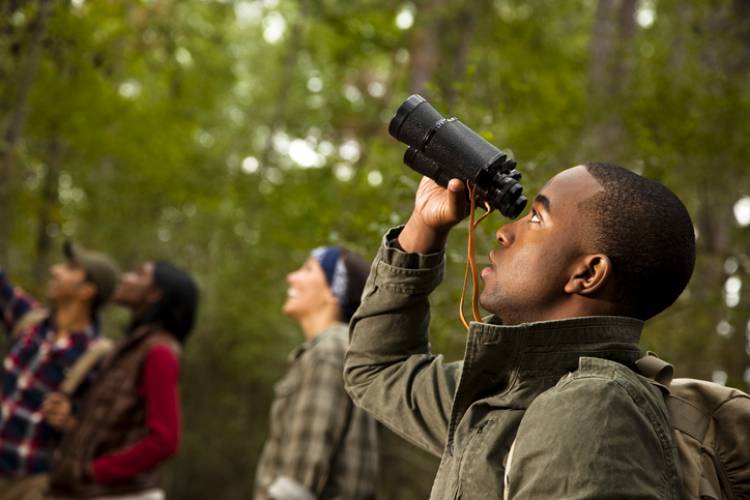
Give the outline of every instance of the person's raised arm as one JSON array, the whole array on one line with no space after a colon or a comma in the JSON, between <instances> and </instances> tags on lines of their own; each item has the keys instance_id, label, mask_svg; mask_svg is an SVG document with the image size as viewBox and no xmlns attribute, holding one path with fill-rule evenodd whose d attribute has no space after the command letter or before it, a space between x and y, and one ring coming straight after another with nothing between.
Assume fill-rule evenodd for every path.
<instances>
[{"instance_id":1,"label":"person's raised arm","mask_svg":"<svg viewBox=\"0 0 750 500\"><path fill-rule=\"evenodd\" d=\"M355 402L404 438L440 457L447 438L453 397L461 371L461 363L444 363L442 357L433 355L429 347L429 295L441 281L444 267L444 246L449 230L466 215L465 189L459 180L452 180L448 190L425 178L420 184L413 213L403 230L390 232L373 264L360 307L350 323L350 344L345 363L345 378L347 390Z\"/></svg>"},{"instance_id":2,"label":"person's raised arm","mask_svg":"<svg viewBox=\"0 0 750 500\"><path fill-rule=\"evenodd\" d=\"M1 319L8 335L14 334L18 323L30 310L41 307L35 300L19 288L14 286L8 279L5 270L0 267L0 311Z\"/></svg>"}]
</instances>

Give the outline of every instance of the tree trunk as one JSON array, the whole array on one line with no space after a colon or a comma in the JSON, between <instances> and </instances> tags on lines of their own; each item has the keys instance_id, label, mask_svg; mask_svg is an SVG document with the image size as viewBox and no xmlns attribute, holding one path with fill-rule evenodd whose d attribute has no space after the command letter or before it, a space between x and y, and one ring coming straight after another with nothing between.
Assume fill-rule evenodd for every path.
<instances>
[{"instance_id":1,"label":"tree trunk","mask_svg":"<svg viewBox=\"0 0 750 500\"><path fill-rule=\"evenodd\" d=\"M449 3L444 0L431 0L420 5L418 22L414 29L410 47L411 60L410 64L409 87L411 92L423 94L428 93L426 87L429 82L434 83L442 95L438 96L443 99L449 107L459 98L459 90L456 86L455 82L463 82L468 60L469 53L476 29L476 12L491 10L492 6L483 1ZM440 74L434 74L439 66L442 70Z\"/></svg>"},{"instance_id":2,"label":"tree trunk","mask_svg":"<svg viewBox=\"0 0 750 500\"><path fill-rule=\"evenodd\" d=\"M433 77L440 55L440 11L444 4L445 0L430 0L420 4L418 15L420 20L414 25L410 48L410 60L409 89L411 93L426 94L426 85Z\"/></svg>"},{"instance_id":3,"label":"tree trunk","mask_svg":"<svg viewBox=\"0 0 750 500\"><path fill-rule=\"evenodd\" d=\"M47 164L41 192L41 204L39 212L37 238L35 248L36 257L33 266L33 273L34 283L44 283L50 261L49 257L51 252L52 240L50 233L52 224L56 223L55 214L59 207L59 194L58 187L63 155L62 147L58 139L53 138L49 146Z\"/></svg>"},{"instance_id":4,"label":"tree trunk","mask_svg":"<svg viewBox=\"0 0 750 500\"><path fill-rule=\"evenodd\" d=\"M0 5L0 35L6 35L12 33L12 25L11 23L12 17L21 7L22 0L8 0L2 5Z\"/></svg>"},{"instance_id":5,"label":"tree trunk","mask_svg":"<svg viewBox=\"0 0 750 500\"><path fill-rule=\"evenodd\" d=\"M635 16L637 4L637 0L600 0L597 5L591 43L591 58L589 72L589 124L585 143L591 154L601 156L605 151L609 157L619 156L625 132L618 106L624 100L628 81L632 72L633 59L631 53L633 38L636 32Z\"/></svg>"},{"instance_id":6,"label":"tree trunk","mask_svg":"<svg viewBox=\"0 0 750 500\"><path fill-rule=\"evenodd\" d=\"M492 6L478 6L478 2L462 6L455 16L451 15L441 25L444 33L452 29L453 31L447 39L452 42L450 47L446 47L445 53L452 54L453 67L451 73L443 76L441 85L449 109L455 103L459 96L458 88L454 82L465 82L465 74L468 62L469 53L476 29L476 10L482 11Z\"/></svg>"},{"instance_id":7,"label":"tree trunk","mask_svg":"<svg viewBox=\"0 0 750 500\"><path fill-rule=\"evenodd\" d=\"M426 26L417 31L414 36L411 54L409 88L411 93L425 94L426 84L432 77L437 63L438 54L436 29L434 27Z\"/></svg>"},{"instance_id":8,"label":"tree trunk","mask_svg":"<svg viewBox=\"0 0 750 500\"><path fill-rule=\"evenodd\" d=\"M14 99L15 106L11 111L0 145L0 262L7 265L8 247L12 226L12 202L14 173L18 147L22 136L27 114L29 94L35 79L41 57L42 43L52 6L51 0L39 0L37 17L30 28L31 32L27 52L27 56L20 66L17 78L18 83Z\"/></svg>"},{"instance_id":9,"label":"tree trunk","mask_svg":"<svg viewBox=\"0 0 750 500\"><path fill-rule=\"evenodd\" d=\"M733 3L733 11L731 17L737 24L737 38L741 48L738 52L736 64L735 72L740 73L745 73L750 70L750 0L735 0Z\"/></svg>"},{"instance_id":10,"label":"tree trunk","mask_svg":"<svg viewBox=\"0 0 750 500\"><path fill-rule=\"evenodd\" d=\"M714 294L721 295L727 276L723 265L728 256L737 257L739 264L744 265L742 256L750 242L746 231L732 231L733 221L732 206L744 191L733 186L748 186L746 135L732 135L732 130L746 121L746 114L739 114L734 110L727 110L720 115L727 125L719 125L727 134L725 158L720 164L726 163L728 172L722 178L724 182L713 182L713 203L703 208L719 230L714 236L715 242L703 242L711 245L706 252L713 261L711 268L718 268ZM722 74L721 83L713 90L718 100L731 96L748 96L747 85L750 67L750 0L735 0L717 10L707 24L709 28L708 38L717 41L704 47L702 60L708 74ZM750 297L748 293L748 272L743 266L734 274L743 281L739 304L732 308L718 307L716 321L728 321L736 332L724 338L715 338L716 366L728 374L728 385L741 386L744 377L746 391L750 386L750 382L743 376L750 367L748 356L750 352L750 336L742 333L750 333ZM712 165L706 164L708 172Z\"/></svg>"},{"instance_id":11,"label":"tree trunk","mask_svg":"<svg viewBox=\"0 0 750 500\"><path fill-rule=\"evenodd\" d=\"M287 97L291 90L294 80L294 73L297 67L297 61L301 52L305 25L309 6L307 0L301 0L298 17L290 29L290 38L280 80L278 98L275 103L274 113L269 123L269 134L259 160L260 169L267 169L273 148L273 141L275 133L282 127L286 120L287 110Z\"/></svg>"}]
</instances>

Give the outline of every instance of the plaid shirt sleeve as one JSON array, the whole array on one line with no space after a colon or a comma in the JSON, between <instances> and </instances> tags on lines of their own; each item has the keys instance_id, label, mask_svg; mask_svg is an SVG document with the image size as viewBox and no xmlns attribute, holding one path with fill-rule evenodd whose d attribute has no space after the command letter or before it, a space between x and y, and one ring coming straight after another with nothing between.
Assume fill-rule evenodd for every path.
<instances>
[{"instance_id":1,"label":"plaid shirt sleeve","mask_svg":"<svg viewBox=\"0 0 750 500\"><path fill-rule=\"evenodd\" d=\"M330 474L332 459L346 427L352 404L344 389L342 373L344 360L328 355L316 355L314 348L302 361L301 372L301 384L290 407L290 422L281 459L280 476L286 476L298 482L316 496L320 496Z\"/></svg>"},{"instance_id":2,"label":"plaid shirt sleeve","mask_svg":"<svg viewBox=\"0 0 750 500\"><path fill-rule=\"evenodd\" d=\"M9 281L4 270L0 268L0 312L2 315L2 322L8 334L12 332L17 322L30 310L34 308L40 307L34 299L29 296L21 289L13 286Z\"/></svg>"}]
</instances>

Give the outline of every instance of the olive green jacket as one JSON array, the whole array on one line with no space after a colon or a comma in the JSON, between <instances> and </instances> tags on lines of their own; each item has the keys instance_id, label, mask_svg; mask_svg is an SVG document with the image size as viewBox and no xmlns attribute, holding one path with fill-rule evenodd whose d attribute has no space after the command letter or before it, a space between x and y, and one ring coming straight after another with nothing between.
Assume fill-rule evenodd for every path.
<instances>
[{"instance_id":1,"label":"olive green jacket","mask_svg":"<svg viewBox=\"0 0 750 500\"><path fill-rule=\"evenodd\" d=\"M345 363L345 384L353 400L402 437L442 458L431 494L432 499L568 499L679 499L679 480L676 450L665 404L657 388L628 368L642 354L637 345L643 322L626 317L591 317L508 326L491 323L471 323L464 360L450 364L430 352L428 333L430 317L428 295L441 281L444 267L443 254L421 255L404 253L391 245L399 230L390 232L373 264L361 305L350 325L350 344Z\"/></svg>"}]
</instances>

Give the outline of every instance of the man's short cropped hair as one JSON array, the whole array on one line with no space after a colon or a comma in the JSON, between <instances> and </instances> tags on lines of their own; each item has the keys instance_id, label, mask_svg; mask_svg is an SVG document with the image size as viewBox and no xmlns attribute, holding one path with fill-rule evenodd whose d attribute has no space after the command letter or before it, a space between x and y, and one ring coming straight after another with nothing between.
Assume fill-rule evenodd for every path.
<instances>
[{"instance_id":1,"label":"man's short cropped hair","mask_svg":"<svg viewBox=\"0 0 750 500\"><path fill-rule=\"evenodd\" d=\"M684 290L693 272L695 260L695 236L693 224L686 208L676 195L660 183L645 178L619 166L603 163L591 163L584 166L605 190L579 206L583 211L594 219L595 241L599 250L611 259L618 299L623 307L623 313L644 320L651 318L671 305Z\"/></svg>"}]
</instances>

